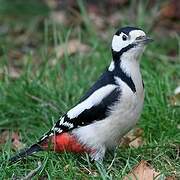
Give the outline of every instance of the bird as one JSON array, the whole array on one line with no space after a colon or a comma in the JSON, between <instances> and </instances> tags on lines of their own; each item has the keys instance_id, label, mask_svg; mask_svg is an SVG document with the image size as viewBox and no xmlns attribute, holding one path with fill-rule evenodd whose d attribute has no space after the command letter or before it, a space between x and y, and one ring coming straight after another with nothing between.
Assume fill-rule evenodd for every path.
<instances>
[{"instance_id":1,"label":"bird","mask_svg":"<svg viewBox=\"0 0 180 180\"><path fill-rule=\"evenodd\" d=\"M141 74L140 67L140 60L147 43L152 42L152 40L141 28L126 26L118 29L113 36L111 45L112 59L109 66L104 71L97 80L77 103L68 111L61 116L49 131L42 136L39 141L27 148L22 150L18 153L10 158L10 162L14 163L28 156L41 151L51 150L57 152L87 153L93 161L101 162L104 158L106 151L115 149L119 144L123 136L135 126L142 112L144 101L144 85Z\"/></svg>"}]
</instances>

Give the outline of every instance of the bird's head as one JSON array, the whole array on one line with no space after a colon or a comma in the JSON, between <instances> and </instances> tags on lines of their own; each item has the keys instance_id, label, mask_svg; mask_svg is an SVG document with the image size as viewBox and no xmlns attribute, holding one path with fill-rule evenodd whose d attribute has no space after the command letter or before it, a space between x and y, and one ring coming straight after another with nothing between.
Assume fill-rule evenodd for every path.
<instances>
[{"instance_id":1,"label":"bird's head","mask_svg":"<svg viewBox=\"0 0 180 180\"><path fill-rule=\"evenodd\" d=\"M112 41L112 52L113 58L114 60L118 60L122 58L123 56L126 58L132 57L133 59L137 59L139 55L141 55L143 51L146 44L152 41L153 40L148 37L147 37L145 33L142 29L134 27L126 27L119 29L114 35Z\"/></svg>"}]
</instances>

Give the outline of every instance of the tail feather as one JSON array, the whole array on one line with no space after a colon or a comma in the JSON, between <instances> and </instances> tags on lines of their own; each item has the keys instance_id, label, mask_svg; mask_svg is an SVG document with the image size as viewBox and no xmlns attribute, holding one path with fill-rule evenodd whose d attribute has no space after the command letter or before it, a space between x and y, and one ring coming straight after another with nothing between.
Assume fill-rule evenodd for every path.
<instances>
[{"instance_id":1,"label":"tail feather","mask_svg":"<svg viewBox=\"0 0 180 180\"><path fill-rule=\"evenodd\" d=\"M25 157L33 154L40 151L43 151L42 147L41 147L37 144L35 144L26 149L24 149L14 156L9 159L10 162L13 163L14 163L22 159L22 158L26 158Z\"/></svg>"},{"instance_id":2,"label":"tail feather","mask_svg":"<svg viewBox=\"0 0 180 180\"><path fill-rule=\"evenodd\" d=\"M86 152L88 153L92 151L92 150L86 147L79 142L76 137L68 133L62 133L60 134L55 136L47 137L43 139L37 143L28 148L21 151L16 155L12 157L9 159L10 163L13 163L18 161L28 156L40 151L47 150L52 150L56 152L64 152L64 151L68 152L81 153Z\"/></svg>"}]
</instances>

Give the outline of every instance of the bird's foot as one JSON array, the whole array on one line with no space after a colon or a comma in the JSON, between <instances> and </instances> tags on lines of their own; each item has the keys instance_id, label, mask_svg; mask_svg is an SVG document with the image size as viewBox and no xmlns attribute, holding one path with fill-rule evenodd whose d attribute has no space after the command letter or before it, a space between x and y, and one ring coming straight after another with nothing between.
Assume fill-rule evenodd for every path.
<instances>
[{"instance_id":1,"label":"bird's foot","mask_svg":"<svg viewBox=\"0 0 180 180\"><path fill-rule=\"evenodd\" d=\"M104 146L101 146L101 147L97 149L90 153L91 161L102 162L105 155L106 149Z\"/></svg>"}]
</instances>

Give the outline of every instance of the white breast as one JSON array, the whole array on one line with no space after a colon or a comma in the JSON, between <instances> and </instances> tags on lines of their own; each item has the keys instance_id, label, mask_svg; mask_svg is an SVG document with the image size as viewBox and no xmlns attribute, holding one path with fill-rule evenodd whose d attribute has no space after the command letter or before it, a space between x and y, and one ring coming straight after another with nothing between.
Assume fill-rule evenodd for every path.
<instances>
[{"instance_id":1,"label":"white breast","mask_svg":"<svg viewBox=\"0 0 180 180\"><path fill-rule=\"evenodd\" d=\"M134 93L127 84L118 77L114 77L121 91L121 95L119 100L111 109L109 116L103 120L95 122L92 124L73 130L73 132L78 138L81 142L91 147L97 148L101 146L105 146L106 148L110 148L118 143L123 135L127 133L136 123L140 116L143 107L144 97L144 88L143 88L141 75L139 67L139 62L134 60L131 56L129 58L127 57L124 58L121 63L121 67L132 79L134 83L136 88L136 92Z\"/></svg>"},{"instance_id":2,"label":"white breast","mask_svg":"<svg viewBox=\"0 0 180 180\"><path fill-rule=\"evenodd\" d=\"M81 128L74 130L73 132L78 138L82 143L86 144L91 147L97 148L100 146L106 146L106 148L110 148L118 143L123 135L129 131L136 123L140 115L143 105L144 98L144 94L143 89L140 96L140 92L134 94L127 84L124 82L119 78L117 78L117 80L121 88L121 93L122 93L119 101L112 107L110 112L110 116L102 120Z\"/></svg>"}]
</instances>

